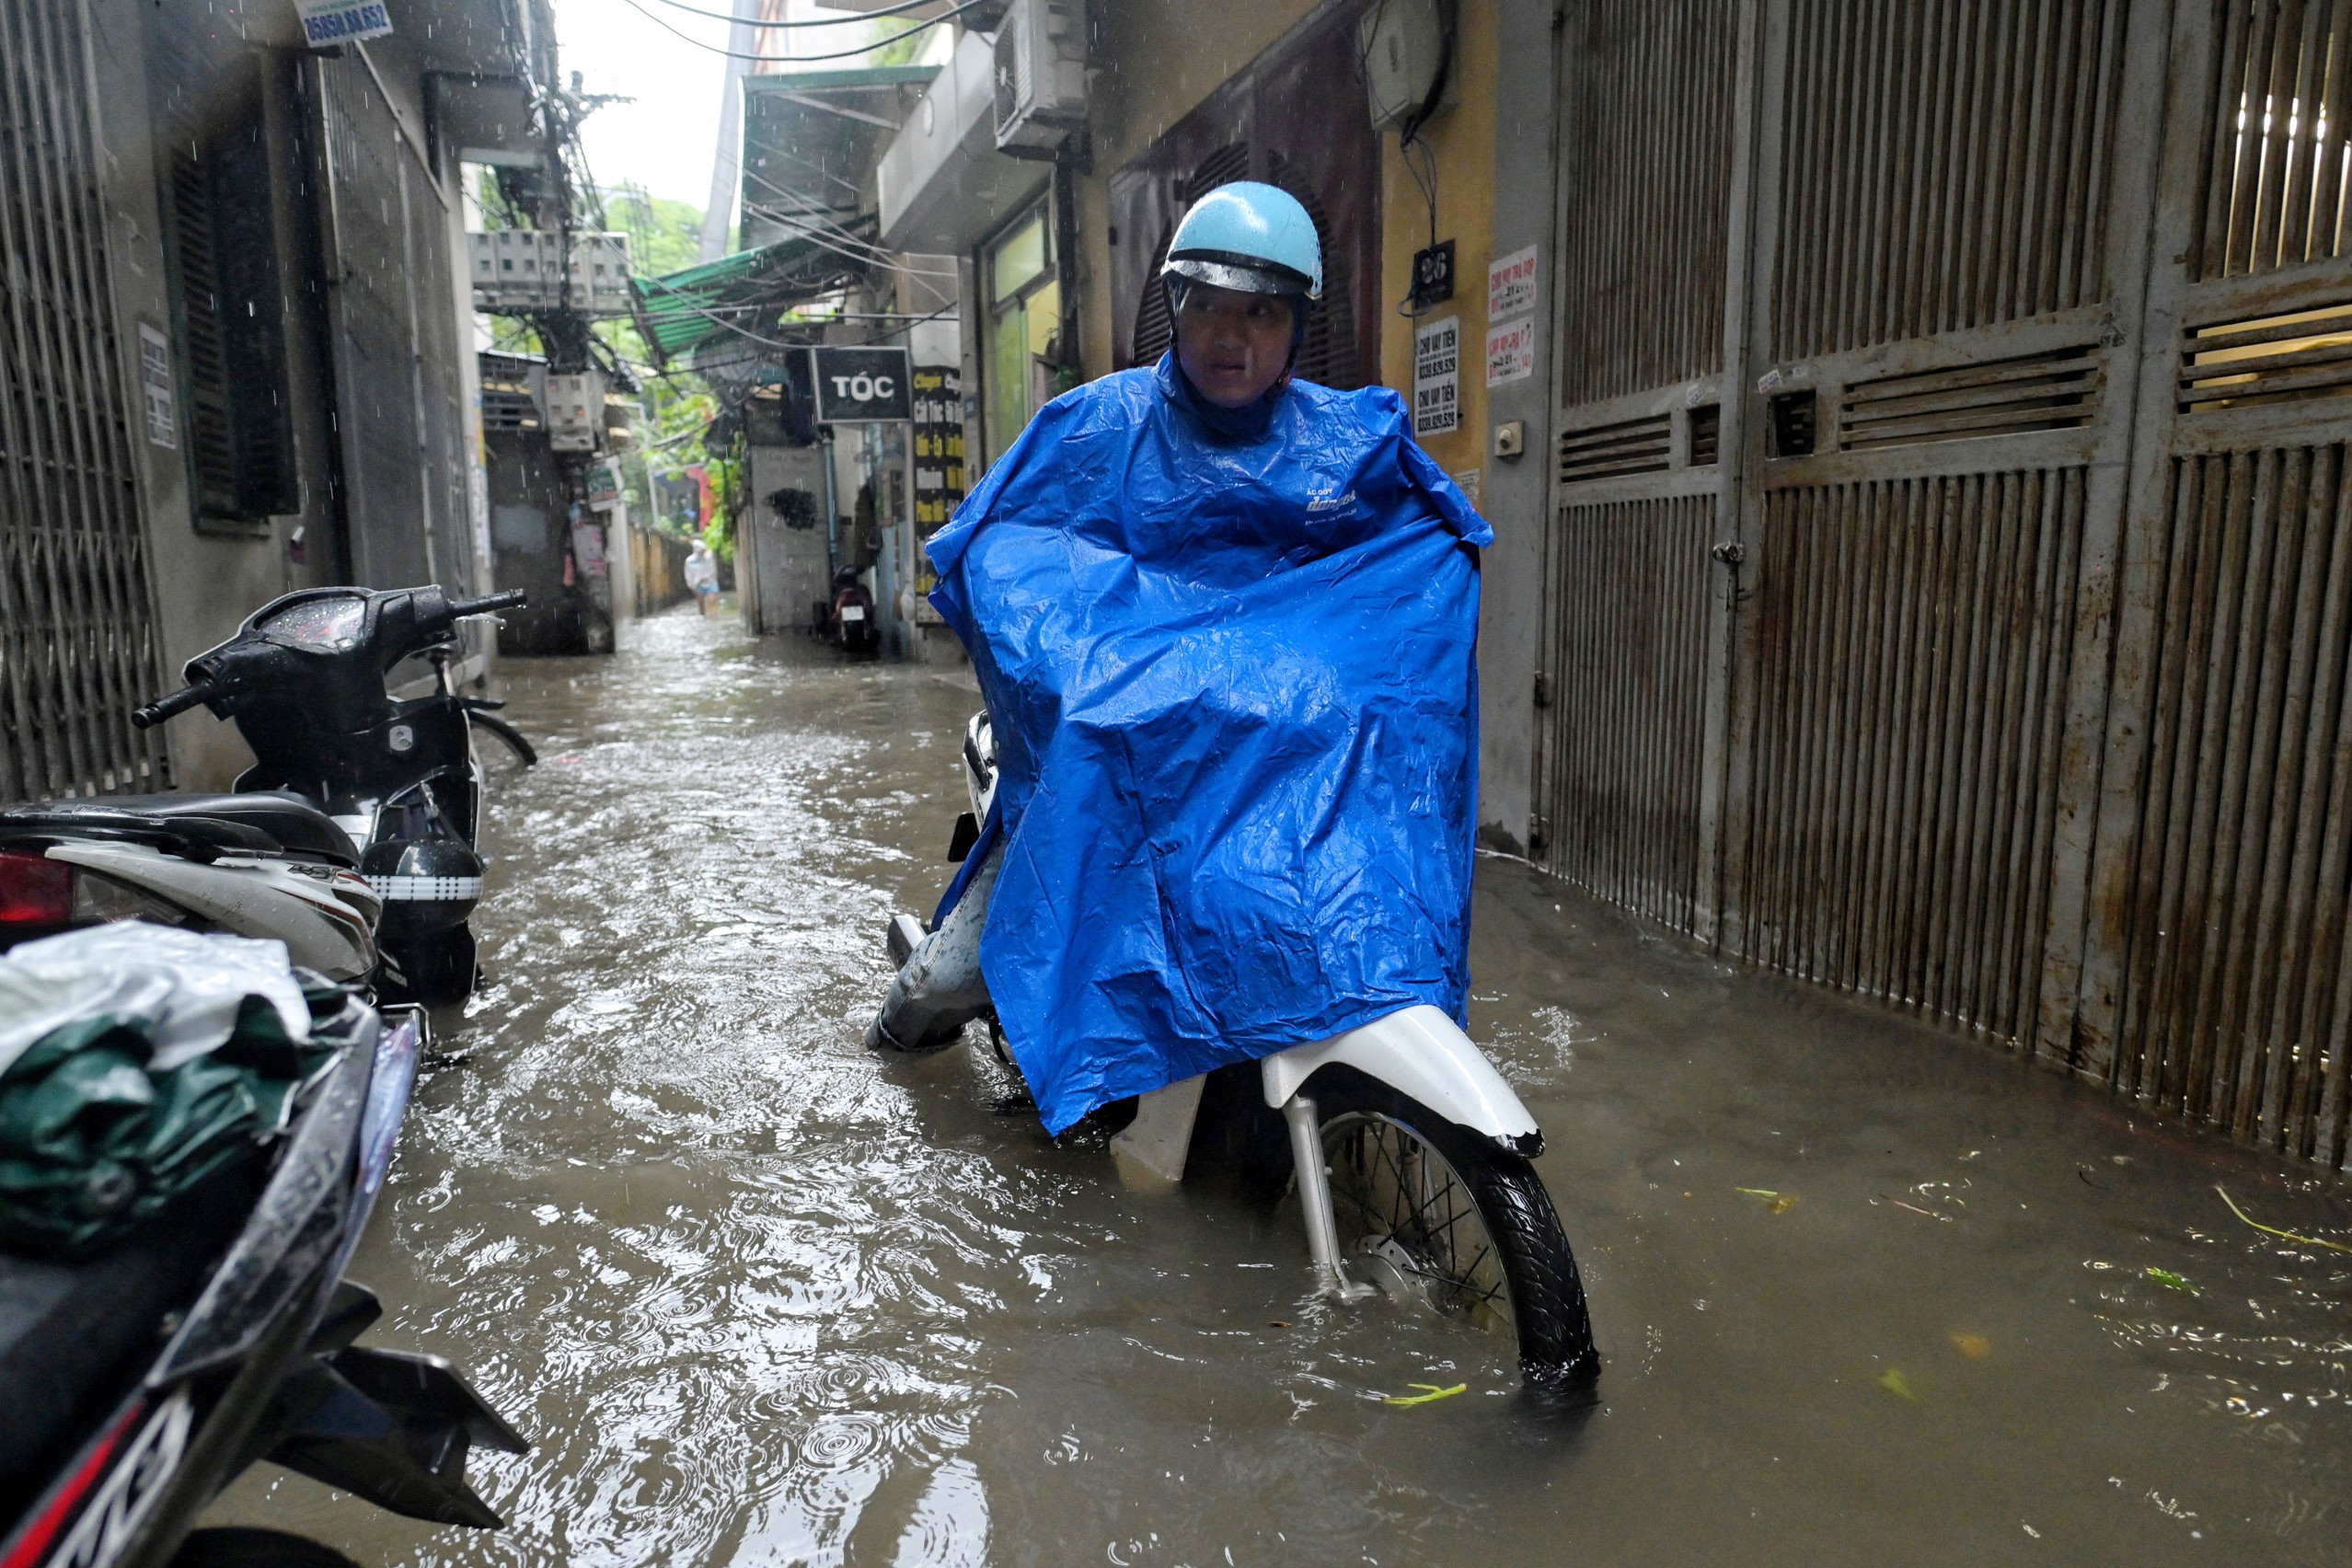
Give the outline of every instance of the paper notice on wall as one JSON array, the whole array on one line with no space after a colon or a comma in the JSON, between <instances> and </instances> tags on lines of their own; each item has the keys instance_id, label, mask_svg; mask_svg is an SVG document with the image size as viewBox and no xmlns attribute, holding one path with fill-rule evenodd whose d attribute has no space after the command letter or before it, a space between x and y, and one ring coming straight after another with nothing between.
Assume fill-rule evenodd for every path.
<instances>
[{"instance_id":1,"label":"paper notice on wall","mask_svg":"<svg viewBox=\"0 0 2352 1568\"><path fill-rule=\"evenodd\" d=\"M169 339L159 328L142 322L138 327L145 434L152 444L167 449L178 449L176 402Z\"/></svg>"},{"instance_id":2,"label":"paper notice on wall","mask_svg":"<svg viewBox=\"0 0 2352 1568\"><path fill-rule=\"evenodd\" d=\"M387 36L394 31L385 0L296 0L308 47L321 49Z\"/></svg>"},{"instance_id":3,"label":"paper notice on wall","mask_svg":"<svg viewBox=\"0 0 2352 1568\"><path fill-rule=\"evenodd\" d=\"M1485 386L1493 387L1532 376L1534 365L1535 329L1533 317L1523 317L1519 320L1489 329L1485 340Z\"/></svg>"},{"instance_id":4,"label":"paper notice on wall","mask_svg":"<svg viewBox=\"0 0 2352 1568\"><path fill-rule=\"evenodd\" d=\"M1416 437L1450 432L1459 426L1459 318L1448 317L1416 326L1414 333L1413 428Z\"/></svg>"},{"instance_id":5,"label":"paper notice on wall","mask_svg":"<svg viewBox=\"0 0 2352 1568\"><path fill-rule=\"evenodd\" d=\"M1492 322L1535 308L1538 248L1530 246L1493 260L1489 267L1487 318Z\"/></svg>"}]
</instances>

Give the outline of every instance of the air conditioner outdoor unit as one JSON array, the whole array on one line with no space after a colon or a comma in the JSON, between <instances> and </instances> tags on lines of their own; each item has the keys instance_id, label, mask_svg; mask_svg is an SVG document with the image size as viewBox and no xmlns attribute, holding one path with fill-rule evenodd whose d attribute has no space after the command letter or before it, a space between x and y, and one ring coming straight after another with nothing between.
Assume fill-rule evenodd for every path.
<instances>
[{"instance_id":1,"label":"air conditioner outdoor unit","mask_svg":"<svg viewBox=\"0 0 2352 1568\"><path fill-rule=\"evenodd\" d=\"M1011 0L995 40L995 141L999 151L1016 157L1051 157L1069 134L1085 124L1087 28L1084 0Z\"/></svg>"}]
</instances>

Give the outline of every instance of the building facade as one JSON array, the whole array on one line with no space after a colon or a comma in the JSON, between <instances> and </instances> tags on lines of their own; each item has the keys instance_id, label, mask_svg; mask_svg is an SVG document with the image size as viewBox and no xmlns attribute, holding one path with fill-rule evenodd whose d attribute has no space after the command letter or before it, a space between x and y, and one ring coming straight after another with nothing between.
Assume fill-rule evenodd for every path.
<instances>
[{"instance_id":1,"label":"building facade","mask_svg":"<svg viewBox=\"0 0 2352 1568\"><path fill-rule=\"evenodd\" d=\"M487 583L476 402L455 177L460 142L505 134L498 86L527 76L535 46L552 70L551 37L532 38L529 12L482 0L403 6L395 35L322 52L306 49L294 7L249 0L129 5L122 0L25 0L0 16L9 176L0 194L0 239L10 280L0 334L0 800L226 783L245 759L228 727L192 718L156 736L133 730L128 714L252 610L283 591L327 582Z\"/></svg>"}]
</instances>

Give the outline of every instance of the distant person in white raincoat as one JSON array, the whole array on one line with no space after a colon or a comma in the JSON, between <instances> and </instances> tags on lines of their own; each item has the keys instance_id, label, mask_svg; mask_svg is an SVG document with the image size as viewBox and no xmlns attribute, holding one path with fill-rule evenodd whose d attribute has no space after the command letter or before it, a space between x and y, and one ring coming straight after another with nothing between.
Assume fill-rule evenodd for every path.
<instances>
[{"instance_id":1,"label":"distant person in white raincoat","mask_svg":"<svg viewBox=\"0 0 2352 1568\"><path fill-rule=\"evenodd\" d=\"M719 575L718 563L705 541L697 539L683 565L685 581L696 597L701 611L706 617L718 612Z\"/></svg>"}]
</instances>

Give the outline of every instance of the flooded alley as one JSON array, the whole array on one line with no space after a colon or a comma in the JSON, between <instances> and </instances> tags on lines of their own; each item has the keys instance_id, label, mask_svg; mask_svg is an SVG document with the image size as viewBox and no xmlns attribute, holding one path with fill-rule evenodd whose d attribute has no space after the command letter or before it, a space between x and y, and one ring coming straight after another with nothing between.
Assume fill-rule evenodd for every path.
<instances>
[{"instance_id":1,"label":"flooded alley","mask_svg":"<svg viewBox=\"0 0 2352 1568\"><path fill-rule=\"evenodd\" d=\"M2346 1562L2347 1254L2254 1231L2224 1206L2319 1242L2352 1243L2341 1194L2241 1151L2187 1136L1948 1033L1707 961L1508 859L1481 862L1471 1028L1545 1125L1542 1171L1585 1269L1607 1366L1594 1411L1531 1407L1505 1346L1438 1319L1314 1304L1298 1227L1214 1192L1130 1193L1100 1146L1053 1147L1030 1118L997 1112L1012 1086L980 1044L915 1064L876 1060L860 1038L889 971L877 936L888 913L931 903L961 787L951 759L975 692L962 671L845 662L799 638L758 640L684 610L631 627L614 660L507 663L511 715L541 744L546 765L491 782L492 892L480 922L492 984L441 1037L381 1213L352 1267L392 1308L376 1339L457 1359L536 1446L472 1467L506 1532L431 1530L269 1470L250 1473L213 1513L306 1531L370 1562L606 1564L894 1564ZM1382 1396L1459 1382L1467 1396L1399 1409Z\"/></svg>"}]
</instances>

